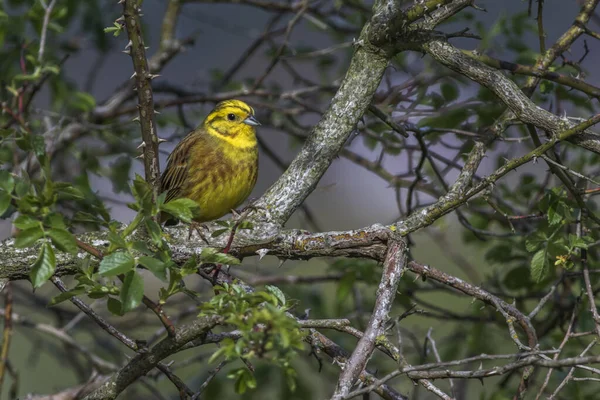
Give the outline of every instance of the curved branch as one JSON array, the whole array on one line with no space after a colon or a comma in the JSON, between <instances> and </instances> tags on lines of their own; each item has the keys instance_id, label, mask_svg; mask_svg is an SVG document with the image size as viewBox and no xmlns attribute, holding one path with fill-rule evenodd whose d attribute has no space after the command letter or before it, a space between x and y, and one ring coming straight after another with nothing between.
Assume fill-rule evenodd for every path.
<instances>
[{"instance_id":1,"label":"curved branch","mask_svg":"<svg viewBox=\"0 0 600 400\"><path fill-rule=\"evenodd\" d=\"M112 375L110 379L92 393L84 398L84 400L102 400L113 399L133 382L150 371L159 364L162 359L174 353L183 346L193 340L200 338L216 325L222 322L222 317L211 316L209 317L200 317L189 324L178 329L175 336L166 338L155 346L149 351L145 353L138 353L130 362L117 372Z\"/></svg>"}]
</instances>

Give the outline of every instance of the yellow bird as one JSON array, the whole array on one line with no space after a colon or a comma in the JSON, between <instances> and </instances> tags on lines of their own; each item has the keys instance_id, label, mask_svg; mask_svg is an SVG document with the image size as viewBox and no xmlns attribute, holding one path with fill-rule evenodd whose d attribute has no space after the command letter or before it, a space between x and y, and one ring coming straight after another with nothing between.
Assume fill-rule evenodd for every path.
<instances>
[{"instance_id":1,"label":"yellow bird","mask_svg":"<svg viewBox=\"0 0 600 400\"><path fill-rule=\"evenodd\" d=\"M161 192L167 192L165 202L180 198L188 198L196 202L200 211L194 222L200 223L217 219L239 206L248 198L256 183L258 172L258 151L255 126L261 125L254 116L254 109L241 100L226 100L217 104L200 126L183 138L168 157L167 164L161 178ZM162 221L169 219L163 216Z\"/></svg>"}]
</instances>

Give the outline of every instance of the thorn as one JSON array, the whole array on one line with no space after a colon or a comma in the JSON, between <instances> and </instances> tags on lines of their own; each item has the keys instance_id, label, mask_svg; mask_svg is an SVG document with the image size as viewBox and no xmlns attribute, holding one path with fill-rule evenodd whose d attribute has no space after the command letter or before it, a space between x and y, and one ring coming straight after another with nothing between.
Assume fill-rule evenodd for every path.
<instances>
[{"instance_id":1,"label":"thorn","mask_svg":"<svg viewBox=\"0 0 600 400\"><path fill-rule=\"evenodd\" d=\"M124 4L125 2L125 0L119 0L117 4Z\"/></svg>"},{"instance_id":2,"label":"thorn","mask_svg":"<svg viewBox=\"0 0 600 400\"><path fill-rule=\"evenodd\" d=\"M143 159L144 157L144 155L142 154L134 158L139 159Z\"/></svg>"},{"instance_id":3,"label":"thorn","mask_svg":"<svg viewBox=\"0 0 600 400\"><path fill-rule=\"evenodd\" d=\"M165 142L167 142L167 139L159 138L158 137L158 142L159 144Z\"/></svg>"},{"instance_id":4,"label":"thorn","mask_svg":"<svg viewBox=\"0 0 600 400\"><path fill-rule=\"evenodd\" d=\"M120 17L115 20L115 22L119 22L117 23L124 21L125 19L124 15L121 15Z\"/></svg>"},{"instance_id":5,"label":"thorn","mask_svg":"<svg viewBox=\"0 0 600 400\"><path fill-rule=\"evenodd\" d=\"M128 49L131 49L132 45L132 41L130 39L129 41L125 47L126 51Z\"/></svg>"},{"instance_id":6,"label":"thorn","mask_svg":"<svg viewBox=\"0 0 600 400\"><path fill-rule=\"evenodd\" d=\"M279 263L278 268L282 268L281 267L285 262L286 261L288 260L284 258L280 258L280 262Z\"/></svg>"},{"instance_id":7,"label":"thorn","mask_svg":"<svg viewBox=\"0 0 600 400\"><path fill-rule=\"evenodd\" d=\"M131 75L130 79L134 79L132 78L136 77L137 73L135 72Z\"/></svg>"},{"instance_id":8,"label":"thorn","mask_svg":"<svg viewBox=\"0 0 600 400\"><path fill-rule=\"evenodd\" d=\"M147 50L151 47L148 46L144 46L144 49Z\"/></svg>"},{"instance_id":9,"label":"thorn","mask_svg":"<svg viewBox=\"0 0 600 400\"><path fill-rule=\"evenodd\" d=\"M154 110L154 114L161 114L158 110Z\"/></svg>"},{"instance_id":10,"label":"thorn","mask_svg":"<svg viewBox=\"0 0 600 400\"><path fill-rule=\"evenodd\" d=\"M133 121L131 122L136 122L134 121L140 122L140 118L141 117L137 116L131 120Z\"/></svg>"},{"instance_id":11,"label":"thorn","mask_svg":"<svg viewBox=\"0 0 600 400\"><path fill-rule=\"evenodd\" d=\"M156 78L162 76L159 74L151 74L149 73L146 75L148 79L152 80Z\"/></svg>"},{"instance_id":12,"label":"thorn","mask_svg":"<svg viewBox=\"0 0 600 400\"><path fill-rule=\"evenodd\" d=\"M144 143L143 141L137 148L137 149L144 148L146 145L145 141Z\"/></svg>"},{"instance_id":13,"label":"thorn","mask_svg":"<svg viewBox=\"0 0 600 400\"><path fill-rule=\"evenodd\" d=\"M261 259L271 250L267 249L260 249L255 252L259 255L259 260L263 260Z\"/></svg>"},{"instance_id":14,"label":"thorn","mask_svg":"<svg viewBox=\"0 0 600 400\"><path fill-rule=\"evenodd\" d=\"M121 52L128 55L131 55L131 49L126 49Z\"/></svg>"}]
</instances>

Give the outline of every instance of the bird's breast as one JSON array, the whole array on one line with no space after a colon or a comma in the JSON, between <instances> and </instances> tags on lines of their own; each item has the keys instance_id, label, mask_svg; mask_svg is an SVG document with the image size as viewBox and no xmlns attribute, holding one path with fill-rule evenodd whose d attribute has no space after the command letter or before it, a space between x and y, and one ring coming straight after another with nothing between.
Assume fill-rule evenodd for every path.
<instances>
[{"instance_id":1,"label":"bird's breast","mask_svg":"<svg viewBox=\"0 0 600 400\"><path fill-rule=\"evenodd\" d=\"M185 196L197 202L200 208L200 222L208 221L219 218L242 204L248 197L254 188L258 174L258 151L256 147L237 149L224 146L217 148L213 148L210 152L204 151L204 157L194 157L201 161L191 166L189 175L190 179Z\"/></svg>"}]
</instances>

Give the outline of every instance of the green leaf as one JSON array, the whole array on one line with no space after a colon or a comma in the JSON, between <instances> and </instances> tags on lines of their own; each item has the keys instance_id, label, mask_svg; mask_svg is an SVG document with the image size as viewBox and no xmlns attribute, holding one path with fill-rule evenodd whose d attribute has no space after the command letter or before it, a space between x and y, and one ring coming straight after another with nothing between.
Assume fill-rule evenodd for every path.
<instances>
[{"instance_id":1,"label":"green leaf","mask_svg":"<svg viewBox=\"0 0 600 400\"><path fill-rule=\"evenodd\" d=\"M233 256L219 252L216 248L204 248L200 256L200 260L205 263L215 263L231 265L236 265L240 264L240 260Z\"/></svg>"},{"instance_id":2,"label":"green leaf","mask_svg":"<svg viewBox=\"0 0 600 400\"><path fill-rule=\"evenodd\" d=\"M173 200L167 203L162 206L162 210L168 213L178 219L182 221L187 223L191 223L195 213L199 208L197 203L190 199L184 198Z\"/></svg>"},{"instance_id":3,"label":"green leaf","mask_svg":"<svg viewBox=\"0 0 600 400\"><path fill-rule=\"evenodd\" d=\"M9 171L5 170L0 170L0 189L2 189L9 193L11 193L14 188L15 184L14 178L13 176Z\"/></svg>"},{"instance_id":4,"label":"green leaf","mask_svg":"<svg viewBox=\"0 0 600 400\"><path fill-rule=\"evenodd\" d=\"M132 255L127 252L116 252L104 257L100 264L98 272L103 276L113 276L128 272L132 270L135 266L134 259Z\"/></svg>"},{"instance_id":5,"label":"green leaf","mask_svg":"<svg viewBox=\"0 0 600 400\"><path fill-rule=\"evenodd\" d=\"M47 234L51 239L54 246L58 249L64 252L71 254L76 254L78 249L74 236L71 233L64 229L59 229L55 228L48 231Z\"/></svg>"},{"instance_id":6,"label":"green leaf","mask_svg":"<svg viewBox=\"0 0 600 400\"><path fill-rule=\"evenodd\" d=\"M548 239L544 231L538 231L533 233L530 237L526 239L525 246L526 244L526 250L529 252L533 252L537 251L540 247L541 245L545 244Z\"/></svg>"},{"instance_id":7,"label":"green leaf","mask_svg":"<svg viewBox=\"0 0 600 400\"><path fill-rule=\"evenodd\" d=\"M18 248L22 248L29 247L35 243L38 240L44 236L44 231L40 225L20 231L15 238L14 246Z\"/></svg>"},{"instance_id":8,"label":"green leaf","mask_svg":"<svg viewBox=\"0 0 600 400\"><path fill-rule=\"evenodd\" d=\"M549 263L546 249L541 249L536 252L532 258L531 263L531 273L532 279L536 282L540 282L545 278L549 271Z\"/></svg>"},{"instance_id":9,"label":"green leaf","mask_svg":"<svg viewBox=\"0 0 600 400\"><path fill-rule=\"evenodd\" d=\"M135 270L131 270L126 274L121 291L120 298L122 305L122 312L125 313L134 309L141 303L144 293L144 283L142 278Z\"/></svg>"},{"instance_id":10,"label":"green leaf","mask_svg":"<svg viewBox=\"0 0 600 400\"><path fill-rule=\"evenodd\" d=\"M8 192L4 191L0 191L0 216L1 216L7 211L11 204L12 197L11 196Z\"/></svg>"},{"instance_id":11,"label":"green leaf","mask_svg":"<svg viewBox=\"0 0 600 400\"><path fill-rule=\"evenodd\" d=\"M441 91L442 95L446 101L446 102L450 102L455 100L458 98L459 92L457 86L453 83L443 83L441 86Z\"/></svg>"},{"instance_id":12,"label":"green leaf","mask_svg":"<svg viewBox=\"0 0 600 400\"><path fill-rule=\"evenodd\" d=\"M214 238L218 237L227 232L231 229L227 228L223 228L225 229L218 229L212 232L211 237Z\"/></svg>"},{"instance_id":13,"label":"green leaf","mask_svg":"<svg viewBox=\"0 0 600 400\"><path fill-rule=\"evenodd\" d=\"M30 280L34 288L37 288L47 281L54 273L56 265L56 260L54 252L51 246L47 241L42 246L36 262L32 266L29 274Z\"/></svg>"},{"instance_id":14,"label":"green leaf","mask_svg":"<svg viewBox=\"0 0 600 400\"><path fill-rule=\"evenodd\" d=\"M48 304L48 307L53 306L70 299L75 296L85 293L85 288L81 287L77 287L69 291L63 292L56 296L52 298Z\"/></svg>"},{"instance_id":15,"label":"green leaf","mask_svg":"<svg viewBox=\"0 0 600 400\"><path fill-rule=\"evenodd\" d=\"M124 237L126 237L130 235L139 225L142 222L143 218L143 214L139 213L136 216L128 226L123 230L122 235Z\"/></svg>"},{"instance_id":16,"label":"green leaf","mask_svg":"<svg viewBox=\"0 0 600 400\"><path fill-rule=\"evenodd\" d=\"M147 232L148 232L153 243L158 246L161 244L162 240L162 232L159 224L155 221L151 219L147 218L146 220L145 218L145 224Z\"/></svg>"},{"instance_id":17,"label":"green leaf","mask_svg":"<svg viewBox=\"0 0 600 400\"><path fill-rule=\"evenodd\" d=\"M73 186L73 184L65 182L55 182L55 188L60 199L67 200L78 200L86 198L81 190Z\"/></svg>"},{"instance_id":18,"label":"green leaf","mask_svg":"<svg viewBox=\"0 0 600 400\"><path fill-rule=\"evenodd\" d=\"M110 312L115 315L120 316L124 315L122 304L118 299L111 297L109 297L107 301L107 307Z\"/></svg>"},{"instance_id":19,"label":"green leaf","mask_svg":"<svg viewBox=\"0 0 600 400\"><path fill-rule=\"evenodd\" d=\"M114 232L109 232L107 236L108 239L113 247L114 250L114 248L123 249L127 249L128 245L127 243L118 233Z\"/></svg>"},{"instance_id":20,"label":"green leaf","mask_svg":"<svg viewBox=\"0 0 600 400\"><path fill-rule=\"evenodd\" d=\"M96 107L96 102L94 97L88 93L84 92L76 92L71 99L70 103L73 107L82 111L87 112L92 110Z\"/></svg>"},{"instance_id":21,"label":"green leaf","mask_svg":"<svg viewBox=\"0 0 600 400\"><path fill-rule=\"evenodd\" d=\"M577 237L576 235L570 234L569 235L569 244L571 248L577 248L586 249L588 248L588 244L585 239L581 237Z\"/></svg>"},{"instance_id":22,"label":"green leaf","mask_svg":"<svg viewBox=\"0 0 600 400\"><path fill-rule=\"evenodd\" d=\"M286 298L285 295L278 287L270 285L265 285L265 289L276 297L279 302L281 306L285 306L286 302Z\"/></svg>"},{"instance_id":23,"label":"green leaf","mask_svg":"<svg viewBox=\"0 0 600 400\"><path fill-rule=\"evenodd\" d=\"M35 135L37 136L31 136L31 145L34 152L37 157L41 157L45 155L45 141L43 136Z\"/></svg>"},{"instance_id":24,"label":"green leaf","mask_svg":"<svg viewBox=\"0 0 600 400\"><path fill-rule=\"evenodd\" d=\"M13 225L17 228L21 230L25 230L39 225L40 224L37 220L32 218L32 217L25 215L20 215L13 221Z\"/></svg>"},{"instance_id":25,"label":"green leaf","mask_svg":"<svg viewBox=\"0 0 600 400\"><path fill-rule=\"evenodd\" d=\"M139 263L150 271L159 279L166 282L167 281L166 268L166 264L163 262L155 258L146 256L143 256L138 259Z\"/></svg>"}]
</instances>

